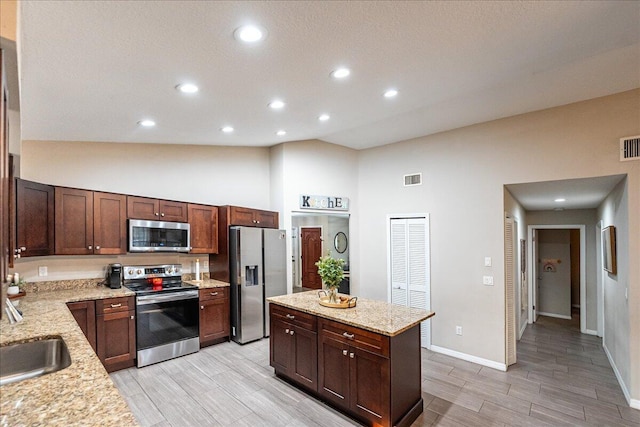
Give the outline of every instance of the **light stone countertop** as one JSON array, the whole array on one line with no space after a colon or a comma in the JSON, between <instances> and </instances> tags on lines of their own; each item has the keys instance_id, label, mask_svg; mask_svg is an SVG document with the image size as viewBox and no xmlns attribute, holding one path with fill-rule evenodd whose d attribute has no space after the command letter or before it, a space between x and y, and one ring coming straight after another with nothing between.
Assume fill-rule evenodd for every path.
<instances>
[{"instance_id":1,"label":"light stone countertop","mask_svg":"<svg viewBox=\"0 0 640 427\"><path fill-rule=\"evenodd\" d=\"M184 283L194 285L202 289L222 287L228 287L231 285L227 282L223 282L218 280L212 279L205 279L200 281L192 280L185 280Z\"/></svg>"},{"instance_id":2,"label":"light stone countertop","mask_svg":"<svg viewBox=\"0 0 640 427\"><path fill-rule=\"evenodd\" d=\"M356 307L343 309L324 307L319 304L318 290L297 293L267 298L269 302L287 307L328 319L340 322L363 329L388 336L395 336L407 330L425 320L435 315L435 313L424 310L395 305L380 301L358 298Z\"/></svg>"},{"instance_id":3,"label":"light stone countertop","mask_svg":"<svg viewBox=\"0 0 640 427\"><path fill-rule=\"evenodd\" d=\"M0 345L16 342L32 341L36 338L59 336L63 338L68 347L72 362L71 366L60 371L0 387L0 425L5 426L134 426L138 425L133 415L67 307L67 302L136 295L126 288L110 289L104 286L92 286L79 289L31 292L19 300L18 308L23 312L24 320L11 326L5 314L0 322Z\"/></svg>"}]
</instances>

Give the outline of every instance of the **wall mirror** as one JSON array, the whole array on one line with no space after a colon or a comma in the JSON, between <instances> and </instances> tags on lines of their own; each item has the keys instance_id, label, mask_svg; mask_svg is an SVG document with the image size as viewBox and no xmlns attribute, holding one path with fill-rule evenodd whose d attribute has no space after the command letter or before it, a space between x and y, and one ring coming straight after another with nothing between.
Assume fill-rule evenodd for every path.
<instances>
[{"instance_id":1,"label":"wall mirror","mask_svg":"<svg viewBox=\"0 0 640 427\"><path fill-rule=\"evenodd\" d=\"M346 235L342 232L339 232L335 235L334 240L334 247L338 253L343 253L346 251L348 244L348 240Z\"/></svg>"}]
</instances>

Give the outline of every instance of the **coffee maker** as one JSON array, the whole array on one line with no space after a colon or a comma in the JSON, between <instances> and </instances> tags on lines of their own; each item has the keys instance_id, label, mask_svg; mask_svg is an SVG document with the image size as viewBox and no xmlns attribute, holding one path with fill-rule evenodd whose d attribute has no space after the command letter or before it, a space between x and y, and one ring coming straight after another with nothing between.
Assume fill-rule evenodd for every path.
<instances>
[{"instance_id":1,"label":"coffee maker","mask_svg":"<svg viewBox=\"0 0 640 427\"><path fill-rule=\"evenodd\" d=\"M123 270L121 264L109 264L107 271L107 284L111 289L115 289L120 288L122 284L122 280Z\"/></svg>"}]
</instances>

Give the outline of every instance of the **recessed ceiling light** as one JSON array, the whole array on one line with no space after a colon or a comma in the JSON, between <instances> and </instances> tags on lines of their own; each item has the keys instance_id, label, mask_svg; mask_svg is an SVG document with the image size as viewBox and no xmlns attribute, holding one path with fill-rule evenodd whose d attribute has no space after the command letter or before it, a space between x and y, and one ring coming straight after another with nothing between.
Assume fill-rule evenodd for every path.
<instances>
[{"instance_id":1,"label":"recessed ceiling light","mask_svg":"<svg viewBox=\"0 0 640 427\"><path fill-rule=\"evenodd\" d=\"M155 121L147 119L146 119L138 122L139 125L145 127L152 127L156 125Z\"/></svg>"},{"instance_id":2,"label":"recessed ceiling light","mask_svg":"<svg viewBox=\"0 0 640 427\"><path fill-rule=\"evenodd\" d=\"M561 202L565 202L567 200L564 198L558 198L554 199L554 202L561 203Z\"/></svg>"},{"instance_id":3,"label":"recessed ceiling light","mask_svg":"<svg viewBox=\"0 0 640 427\"><path fill-rule=\"evenodd\" d=\"M225 133L230 133L234 131L234 128L230 126L226 126L221 128L221 131Z\"/></svg>"},{"instance_id":4,"label":"recessed ceiling light","mask_svg":"<svg viewBox=\"0 0 640 427\"><path fill-rule=\"evenodd\" d=\"M395 89L390 89L385 92L384 92L383 96L387 98L391 98L395 97L398 93L399 92Z\"/></svg>"},{"instance_id":5,"label":"recessed ceiling light","mask_svg":"<svg viewBox=\"0 0 640 427\"><path fill-rule=\"evenodd\" d=\"M284 130L280 130L275 133L279 136L283 136L286 135L287 132Z\"/></svg>"},{"instance_id":6,"label":"recessed ceiling light","mask_svg":"<svg viewBox=\"0 0 640 427\"><path fill-rule=\"evenodd\" d=\"M285 105L285 103L281 100L274 100L268 104L270 108L275 109L282 109Z\"/></svg>"},{"instance_id":7,"label":"recessed ceiling light","mask_svg":"<svg viewBox=\"0 0 640 427\"><path fill-rule=\"evenodd\" d=\"M188 83L184 83L186 84L181 84L176 86L176 89L183 93L194 93L198 92L199 88L194 84Z\"/></svg>"},{"instance_id":8,"label":"recessed ceiling light","mask_svg":"<svg viewBox=\"0 0 640 427\"><path fill-rule=\"evenodd\" d=\"M326 114L321 114L318 118L319 121L326 121L330 119L330 115Z\"/></svg>"},{"instance_id":9,"label":"recessed ceiling light","mask_svg":"<svg viewBox=\"0 0 640 427\"><path fill-rule=\"evenodd\" d=\"M238 40L248 43L254 43L259 41L264 38L264 31L260 28L254 25L246 25L238 28L234 31L234 37Z\"/></svg>"},{"instance_id":10,"label":"recessed ceiling light","mask_svg":"<svg viewBox=\"0 0 640 427\"><path fill-rule=\"evenodd\" d=\"M350 75L350 70L347 68L338 68L331 73L332 77L339 79L345 78Z\"/></svg>"}]
</instances>

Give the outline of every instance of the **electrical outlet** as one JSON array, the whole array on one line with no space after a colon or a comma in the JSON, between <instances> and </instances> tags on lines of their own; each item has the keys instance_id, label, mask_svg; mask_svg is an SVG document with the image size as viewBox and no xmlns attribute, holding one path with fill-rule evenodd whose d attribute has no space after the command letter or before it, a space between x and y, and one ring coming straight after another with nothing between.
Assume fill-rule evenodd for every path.
<instances>
[{"instance_id":1,"label":"electrical outlet","mask_svg":"<svg viewBox=\"0 0 640 427\"><path fill-rule=\"evenodd\" d=\"M461 336L462 334L462 326L456 326L456 334Z\"/></svg>"},{"instance_id":2,"label":"electrical outlet","mask_svg":"<svg viewBox=\"0 0 640 427\"><path fill-rule=\"evenodd\" d=\"M493 286L493 276L483 276L483 283L484 285Z\"/></svg>"},{"instance_id":3,"label":"electrical outlet","mask_svg":"<svg viewBox=\"0 0 640 427\"><path fill-rule=\"evenodd\" d=\"M484 260L484 266L487 267L491 267L492 265L492 258L490 257L485 257Z\"/></svg>"},{"instance_id":4,"label":"electrical outlet","mask_svg":"<svg viewBox=\"0 0 640 427\"><path fill-rule=\"evenodd\" d=\"M204 271L208 271L209 267L209 262L206 260L204 260L202 266L203 264L203 267Z\"/></svg>"},{"instance_id":5,"label":"electrical outlet","mask_svg":"<svg viewBox=\"0 0 640 427\"><path fill-rule=\"evenodd\" d=\"M48 274L48 270L47 266L39 266L38 269L38 276L43 277L47 276Z\"/></svg>"}]
</instances>

